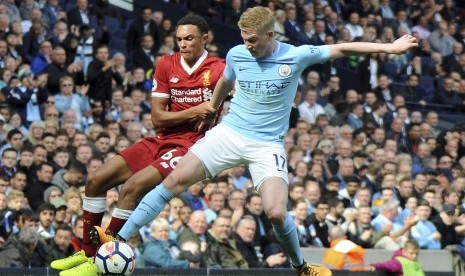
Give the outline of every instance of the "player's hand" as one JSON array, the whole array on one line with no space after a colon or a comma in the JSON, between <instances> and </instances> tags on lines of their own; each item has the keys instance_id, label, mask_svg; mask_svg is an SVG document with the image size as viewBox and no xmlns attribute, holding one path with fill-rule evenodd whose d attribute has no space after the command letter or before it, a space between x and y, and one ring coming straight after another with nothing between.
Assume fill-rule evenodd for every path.
<instances>
[{"instance_id":1,"label":"player's hand","mask_svg":"<svg viewBox=\"0 0 465 276\"><path fill-rule=\"evenodd\" d=\"M272 267L283 264L287 259L287 257L282 253L278 253L276 254L271 255L266 259L267 265L268 263L269 267Z\"/></svg>"},{"instance_id":2,"label":"player's hand","mask_svg":"<svg viewBox=\"0 0 465 276\"><path fill-rule=\"evenodd\" d=\"M201 104L196 106L194 111L196 115L196 117L202 120L205 120L215 118L217 113L217 109L212 107L210 103L211 102L205 102Z\"/></svg>"},{"instance_id":3,"label":"player's hand","mask_svg":"<svg viewBox=\"0 0 465 276\"><path fill-rule=\"evenodd\" d=\"M393 48L392 54L402 54L409 50L410 49L416 47L419 45L417 39L411 35L404 35L398 39L392 44Z\"/></svg>"}]
</instances>

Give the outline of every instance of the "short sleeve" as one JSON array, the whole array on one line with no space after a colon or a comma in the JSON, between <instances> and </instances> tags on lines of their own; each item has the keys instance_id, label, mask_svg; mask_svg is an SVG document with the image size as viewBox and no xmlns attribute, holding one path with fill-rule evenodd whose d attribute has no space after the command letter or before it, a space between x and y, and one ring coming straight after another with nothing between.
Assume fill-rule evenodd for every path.
<instances>
[{"instance_id":1,"label":"short sleeve","mask_svg":"<svg viewBox=\"0 0 465 276\"><path fill-rule=\"evenodd\" d=\"M326 45L319 46L307 45L301 45L303 46L296 47L297 55L298 60L299 58L299 63L306 65L303 67L307 67L314 64L323 63L329 60L330 58L330 51L328 46Z\"/></svg>"},{"instance_id":2,"label":"short sleeve","mask_svg":"<svg viewBox=\"0 0 465 276\"><path fill-rule=\"evenodd\" d=\"M227 55L226 58L226 65L223 74L224 78L225 78L229 81L234 81L236 78L234 70L234 62L232 56L233 56L232 51L234 50L230 50Z\"/></svg>"},{"instance_id":3,"label":"short sleeve","mask_svg":"<svg viewBox=\"0 0 465 276\"><path fill-rule=\"evenodd\" d=\"M168 59L164 58L159 61L157 66L156 67L153 79L152 88L152 97L156 97L169 98L169 90L167 73L168 63L167 65Z\"/></svg>"}]
</instances>

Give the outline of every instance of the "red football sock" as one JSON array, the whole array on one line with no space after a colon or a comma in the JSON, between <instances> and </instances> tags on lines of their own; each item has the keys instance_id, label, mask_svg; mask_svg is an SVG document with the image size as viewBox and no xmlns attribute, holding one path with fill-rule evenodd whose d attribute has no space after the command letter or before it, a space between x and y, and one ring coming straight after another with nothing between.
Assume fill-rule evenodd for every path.
<instances>
[{"instance_id":1,"label":"red football sock","mask_svg":"<svg viewBox=\"0 0 465 276\"><path fill-rule=\"evenodd\" d=\"M105 232L108 234L113 235L117 234L121 229L124 225L127 220L128 219L123 219L112 216L110 223L108 227Z\"/></svg>"},{"instance_id":2,"label":"red football sock","mask_svg":"<svg viewBox=\"0 0 465 276\"><path fill-rule=\"evenodd\" d=\"M93 245L90 237L90 233L93 226L98 226L101 224L103 217L104 213L92 213L84 210L83 213L83 244L82 248L85 252L86 257L92 257L96 254L97 250L97 246Z\"/></svg>"}]
</instances>

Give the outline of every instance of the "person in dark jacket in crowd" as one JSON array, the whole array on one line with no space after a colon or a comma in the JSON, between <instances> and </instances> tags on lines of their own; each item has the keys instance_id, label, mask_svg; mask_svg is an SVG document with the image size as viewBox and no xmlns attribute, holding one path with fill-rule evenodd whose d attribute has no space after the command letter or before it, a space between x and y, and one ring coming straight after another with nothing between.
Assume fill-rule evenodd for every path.
<instances>
[{"instance_id":1,"label":"person in dark jacket in crowd","mask_svg":"<svg viewBox=\"0 0 465 276\"><path fill-rule=\"evenodd\" d=\"M112 88L112 80L114 80L118 85L122 85L123 79L121 75L117 72L115 68L115 64L113 60L109 58L109 48L105 45L101 45L96 49L95 56L96 59L92 61L89 65L87 75L87 80L89 84L89 90L88 94L89 98L95 100L99 100L103 102L111 100Z\"/></svg>"},{"instance_id":2,"label":"person in dark jacket in crowd","mask_svg":"<svg viewBox=\"0 0 465 276\"><path fill-rule=\"evenodd\" d=\"M247 215L242 217L238 223L236 228L236 232L234 235L234 239L236 243L237 248L247 262L250 268L270 268L282 265L286 262L287 258L283 253L279 253L268 256L264 261L260 261L258 257L256 247L253 241L256 230L256 223L254 217Z\"/></svg>"},{"instance_id":3,"label":"person in dark jacket in crowd","mask_svg":"<svg viewBox=\"0 0 465 276\"><path fill-rule=\"evenodd\" d=\"M5 244L0 252L0 267L30 267L31 263L30 262L32 254L38 242L40 237L36 230L32 227L25 227L16 235L12 234Z\"/></svg>"}]
</instances>

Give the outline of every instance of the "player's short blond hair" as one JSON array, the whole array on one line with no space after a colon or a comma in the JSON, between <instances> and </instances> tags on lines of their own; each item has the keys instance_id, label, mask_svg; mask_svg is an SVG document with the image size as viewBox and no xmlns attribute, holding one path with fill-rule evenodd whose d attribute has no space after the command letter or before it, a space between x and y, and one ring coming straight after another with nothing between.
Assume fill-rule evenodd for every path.
<instances>
[{"instance_id":1,"label":"player's short blond hair","mask_svg":"<svg viewBox=\"0 0 465 276\"><path fill-rule=\"evenodd\" d=\"M265 7L258 6L256 7L247 9L242 15L239 20L238 25L241 30L249 33L258 34L265 34L266 32L273 31L275 22L274 19L274 15L272 11Z\"/></svg>"}]
</instances>

